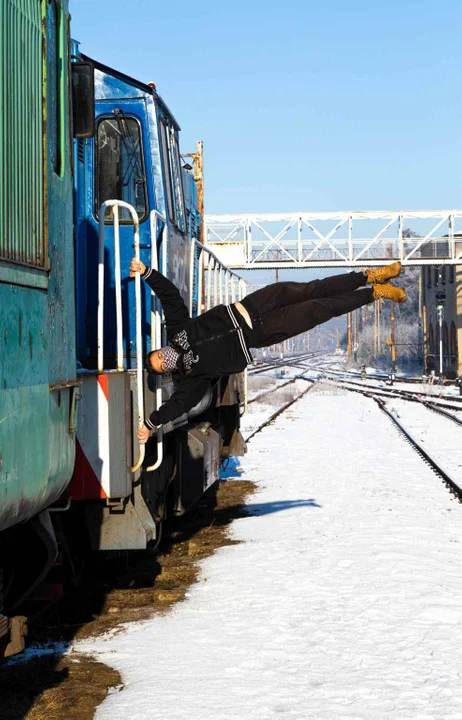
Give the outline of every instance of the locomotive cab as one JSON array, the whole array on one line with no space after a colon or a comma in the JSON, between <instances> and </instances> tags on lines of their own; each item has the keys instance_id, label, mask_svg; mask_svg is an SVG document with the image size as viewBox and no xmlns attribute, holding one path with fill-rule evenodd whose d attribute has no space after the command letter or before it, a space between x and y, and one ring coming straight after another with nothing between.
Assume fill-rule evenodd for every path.
<instances>
[{"instance_id":1,"label":"locomotive cab","mask_svg":"<svg viewBox=\"0 0 462 720\"><path fill-rule=\"evenodd\" d=\"M129 279L129 265L134 253L134 217L139 229L139 256L146 266L158 269L177 286L192 316L201 311L203 291L200 234L201 221L196 183L189 169L182 166L179 145L179 125L155 89L92 60L95 70L95 137L76 140L76 241L77 356L82 387L77 430L77 458L74 476L67 493L75 500L85 501L93 546L100 549L140 549L156 538L157 527L168 507L177 514L186 511L218 478L221 458L227 455L231 444L242 449L238 431L242 384L232 378L216 382L195 409L166 425L147 445L147 471L130 472L138 453L137 428L137 358L166 343L161 307L147 286L141 285L141 346L137 344L135 283ZM143 377L144 417L159 407L174 391L174 377L169 375L154 379ZM121 278L122 313L117 314L117 273ZM98 292L98 275L103 259L104 295ZM109 201L122 201L121 208L110 206L102 218L102 206ZM98 326L98 308L104 303L102 330ZM104 344L103 367L98 362L98 349ZM117 347L118 336L123 348Z\"/></svg>"}]
</instances>

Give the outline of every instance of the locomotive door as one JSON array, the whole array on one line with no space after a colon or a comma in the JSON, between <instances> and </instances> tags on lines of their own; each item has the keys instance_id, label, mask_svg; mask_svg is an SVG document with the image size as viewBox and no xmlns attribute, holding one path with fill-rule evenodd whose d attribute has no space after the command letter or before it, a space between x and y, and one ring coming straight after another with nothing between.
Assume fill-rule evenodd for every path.
<instances>
[{"instance_id":1,"label":"locomotive door","mask_svg":"<svg viewBox=\"0 0 462 720\"><path fill-rule=\"evenodd\" d=\"M112 101L96 99L96 126L95 139L93 197L89 196L86 254L86 316L85 320L86 344L84 361L87 367L95 367L97 340L97 282L99 213L102 203L108 200L121 200L131 205L139 217L141 260L148 266L150 262L150 209L153 205L145 100L137 98ZM134 283L129 282L129 267L133 252L133 223L129 211L123 208L119 212L120 257L122 282L124 358L128 370L136 365L136 355L139 350L136 346ZM104 222L105 282L104 325L104 366L108 368L114 367L116 353L115 272L114 239L114 220L112 212L107 212ZM149 293L143 293L144 312L143 339L143 353L148 349L150 306Z\"/></svg>"}]
</instances>

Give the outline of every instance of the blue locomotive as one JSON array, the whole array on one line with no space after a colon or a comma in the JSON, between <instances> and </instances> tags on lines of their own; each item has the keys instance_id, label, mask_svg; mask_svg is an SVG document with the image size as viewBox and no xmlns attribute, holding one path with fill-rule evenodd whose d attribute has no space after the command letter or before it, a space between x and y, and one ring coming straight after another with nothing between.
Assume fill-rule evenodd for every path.
<instances>
[{"instance_id":1,"label":"blue locomotive","mask_svg":"<svg viewBox=\"0 0 462 720\"><path fill-rule=\"evenodd\" d=\"M5 0L1 77L3 98L8 98L0 131L0 604L0 646L4 656L20 650L23 643L24 619L14 615L24 599L43 581L57 558L60 535L88 535L95 550L142 549L157 537L160 525L169 513L183 513L217 480L221 458L245 451L238 427L243 394L242 377L218 380L194 410L166 426L148 443L143 464L136 436L139 418L156 408L174 391L173 377L148 378L139 370L143 355L163 341L162 311L148 287L129 279L129 262L136 252L146 265L158 268L177 285L193 315L217 302L235 301L243 291L243 282L219 263L201 244L201 144L192 156L194 168L183 160L179 148L179 125L153 85L140 82L81 55L78 44L69 41L68 1Z\"/></svg>"}]
</instances>

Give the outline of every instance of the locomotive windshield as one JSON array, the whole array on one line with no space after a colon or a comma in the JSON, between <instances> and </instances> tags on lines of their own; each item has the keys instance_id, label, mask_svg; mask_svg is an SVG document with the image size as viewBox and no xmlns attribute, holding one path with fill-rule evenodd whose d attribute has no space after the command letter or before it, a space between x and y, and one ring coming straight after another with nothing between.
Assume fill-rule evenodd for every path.
<instances>
[{"instance_id":1,"label":"locomotive windshield","mask_svg":"<svg viewBox=\"0 0 462 720\"><path fill-rule=\"evenodd\" d=\"M143 159L141 149L141 138L139 124L134 118L126 117L123 112L118 111L114 118L104 118L98 123L97 132L97 139L95 211L97 217L101 204L105 201L111 199L120 199L130 204L136 209L140 221L145 220L147 213L146 180ZM126 209L120 209L120 221L130 221L130 214Z\"/></svg>"}]
</instances>

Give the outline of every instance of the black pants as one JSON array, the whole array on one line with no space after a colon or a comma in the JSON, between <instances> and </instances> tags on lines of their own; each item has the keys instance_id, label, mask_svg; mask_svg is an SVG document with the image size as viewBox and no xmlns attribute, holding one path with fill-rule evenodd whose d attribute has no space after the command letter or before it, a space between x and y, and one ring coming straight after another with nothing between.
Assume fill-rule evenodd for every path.
<instances>
[{"instance_id":1,"label":"black pants","mask_svg":"<svg viewBox=\"0 0 462 720\"><path fill-rule=\"evenodd\" d=\"M373 292L371 287L364 288L366 277L363 272L352 272L305 283L297 282L282 282L269 285L246 296L242 302L252 318L253 329L246 329L246 338L250 347L263 347L272 345L304 332L337 316L345 314L373 301Z\"/></svg>"}]
</instances>

